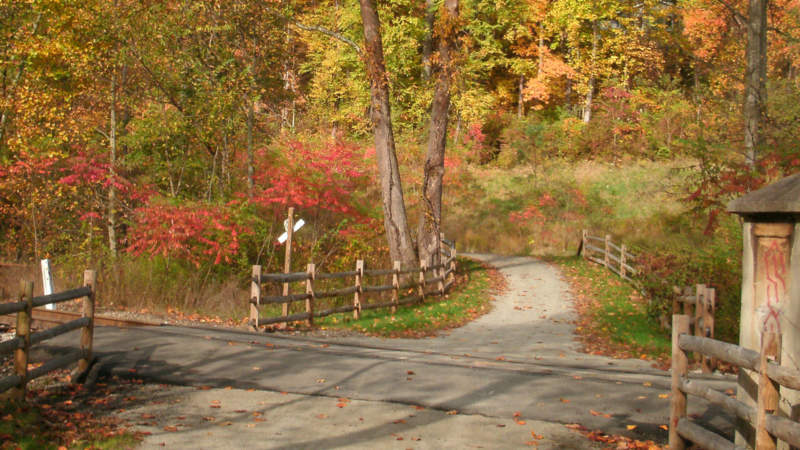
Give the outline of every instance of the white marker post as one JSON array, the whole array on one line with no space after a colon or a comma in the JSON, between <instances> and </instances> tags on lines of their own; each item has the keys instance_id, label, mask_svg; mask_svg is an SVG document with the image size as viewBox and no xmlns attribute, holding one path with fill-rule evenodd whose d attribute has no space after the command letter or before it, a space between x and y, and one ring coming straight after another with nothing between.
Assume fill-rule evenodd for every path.
<instances>
[{"instance_id":1,"label":"white marker post","mask_svg":"<svg viewBox=\"0 0 800 450\"><path fill-rule=\"evenodd\" d=\"M43 294L48 295L52 294L54 290L52 276L51 278L49 259L41 259L41 265L43 284ZM45 309L50 310L55 310L55 304L50 303L50 304L45 305Z\"/></svg>"},{"instance_id":2,"label":"white marker post","mask_svg":"<svg viewBox=\"0 0 800 450\"><path fill-rule=\"evenodd\" d=\"M305 223L303 219L300 219L294 224L294 208L290 207L288 211L288 217L284 223L285 232L278 238L278 242L282 244L286 242L285 255L284 273L289 273L291 268L291 262L292 242L293 232L299 230ZM289 312L289 303L282 303L282 312L283 316L287 316ZM283 296L289 296L289 283L284 281L283 288ZM285 328L288 324L284 322L280 328Z\"/></svg>"}]
</instances>

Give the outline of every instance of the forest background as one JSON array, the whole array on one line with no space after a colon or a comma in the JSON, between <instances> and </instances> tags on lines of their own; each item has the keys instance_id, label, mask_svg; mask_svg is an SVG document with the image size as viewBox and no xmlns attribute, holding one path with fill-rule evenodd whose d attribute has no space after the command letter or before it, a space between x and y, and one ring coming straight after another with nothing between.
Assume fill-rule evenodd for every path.
<instances>
[{"instance_id":1,"label":"forest background","mask_svg":"<svg viewBox=\"0 0 800 450\"><path fill-rule=\"evenodd\" d=\"M0 0L0 253L6 262L29 263L50 257L65 284L85 266L100 269L105 306L167 308L243 317L249 265L262 264L266 271L281 271L283 249L274 242L290 205L309 223L295 241L296 270L312 259L320 272L351 270L356 257L366 258L368 267L389 267L372 134L370 86L364 61L364 34L358 2L351 0L171 1L121 0ZM766 84L762 93L758 140L748 138L743 117L748 30L753 19L746 0L461 0L452 65L442 228L464 250L549 255L574 253L583 228L621 236L639 253L652 316L665 313L672 286L706 282L719 289L722 337L736 339L741 241L738 220L723 213L727 200L800 168L800 0L772 0L767 7ZM386 0L378 3L397 150L410 223L420 220L421 187L437 60L436 30L443 6L436 0Z\"/></svg>"}]
</instances>

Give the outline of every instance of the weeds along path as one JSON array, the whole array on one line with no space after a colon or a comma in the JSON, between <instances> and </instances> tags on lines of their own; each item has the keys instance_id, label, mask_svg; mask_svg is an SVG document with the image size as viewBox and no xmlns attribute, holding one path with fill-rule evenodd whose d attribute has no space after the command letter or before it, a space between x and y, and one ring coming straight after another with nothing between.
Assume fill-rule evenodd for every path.
<instances>
[{"instance_id":1,"label":"weeds along path","mask_svg":"<svg viewBox=\"0 0 800 450\"><path fill-rule=\"evenodd\" d=\"M435 448L481 445L488 448L522 447L531 437L542 448L592 448L596 445L564 425L573 424L617 435L666 443L669 406L670 375L638 360L618 360L579 353L574 338L570 295L556 268L533 258L471 255L499 268L508 280L508 289L496 298L492 311L471 323L436 337L419 339L386 339L354 336L337 338L168 327L118 329L97 327L94 347L100 356L99 372L185 387L148 387L126 411L129 419L155 416L138 426L149 434L143 446L187 446L201 438L205 448L227 448L251 445L286 448L368 447ZM689 412L709 427L727 435L732 428L730 417L700 401L692 401ZM733 386L733 380L712 377L707 380L718 390ZM162 396L173 396L169 402L151 403L154 388ZM63 343L74 342L74 336L63 335Z\"/></svg>"}]
</instances>

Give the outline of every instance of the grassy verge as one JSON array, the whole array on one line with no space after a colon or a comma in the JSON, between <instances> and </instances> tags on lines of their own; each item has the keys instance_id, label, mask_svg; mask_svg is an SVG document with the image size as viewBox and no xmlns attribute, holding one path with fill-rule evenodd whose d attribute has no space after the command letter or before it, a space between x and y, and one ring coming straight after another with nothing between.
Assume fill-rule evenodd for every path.
<instances>
[{"instance_id":1,"label":"grassy verge","mask_svg":"<svg viewBox=\"0 0 800 450\"><path fill-rule=\"evenodd\" d=\"M586 350L591 353L623 358L632 357L662 361L669 359L670 341L666 332L662 330L659 324L647 314L647 301L640 296L633 287L602 267L576 257L551 259L560 265L573 293L579 315L578 325L576 329Z\"/></svg>"},{"instance_id":2,"label":"grassy verge","mask_svg":"<svg viewBox=\"0 0 800 450\"><path fill-rule=\"evenodd\" d=\"M344 329L372 335L388 337L420 337L432 335L439 331L459 326L489 311L490 294L502 281L502 277L494 271L473 260L460 258L458 262L459 272L456 288L443 298L436 298L423 304L400 307L394 315L385 310L376 310L364 311L359 320L355 320L349 315L330 316L319 320L318 325L324 329Z\"/></svg>"},{"instance_id":3,"label":"grassy verge","mask_svg":"<svg viewBox=\"0 0 800 450\"><path fill-rule=\"evenodd\" d=\"M37 380L28 392L24 402L0 398L0 449L121 449L134 448L138 442L137 436L126 429L126 425L109 414L111 408L115 406L111 400L114 395L114 386L99 387L89 391L83 389L82 385L62 384L49 387L35 387L42 380Z\"/></svg>"}]
</instances>

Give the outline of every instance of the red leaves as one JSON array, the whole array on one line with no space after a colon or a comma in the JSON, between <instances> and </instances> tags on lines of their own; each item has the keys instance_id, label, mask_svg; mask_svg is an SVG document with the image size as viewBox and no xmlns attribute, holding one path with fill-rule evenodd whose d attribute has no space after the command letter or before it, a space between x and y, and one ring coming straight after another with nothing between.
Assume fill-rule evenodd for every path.
<instances>
[{"instance_id":1,"label":"red leaves","mask_svg":"<svg viewBox=\"0 0 800 450\"><path fill-rule=\"evenodd\" d=\"M192 204L178 206L165 204L150 204L136 210L136 222L130 237L131 244L126 250L138 256L144 253L186 260L198 266L212 258L213 264L230 263L239 251L239 236L249 230L237 223L230 213L224 207L208 205Z\"/></svg>"},{"instance_id":2,"label":"red leaves","mask_svg":"<svg viewBox=\"0 0 800 450\"><path fill-rule=\"evenodd\" d=\"M368 170L363 157L355 146L339 143L329 144L320 148L314 148L297 141L288 143L289 148L278 161L268 161L262 158L262 162L269 162L271 166L257 168L256 182L265 188L255 192L253 202L261 206L284 205L293 205L300 208L316 208L353 217L362 218L359 202L353 192L359 192L368 179Z\"/></svg>"}]
</instances>

